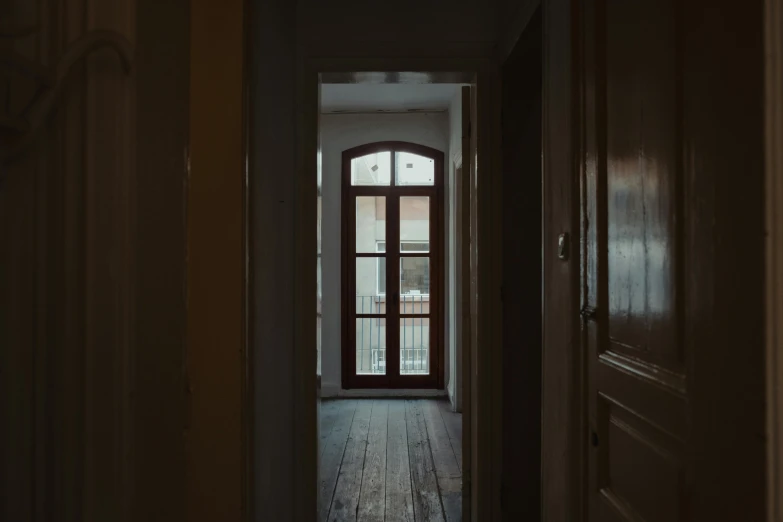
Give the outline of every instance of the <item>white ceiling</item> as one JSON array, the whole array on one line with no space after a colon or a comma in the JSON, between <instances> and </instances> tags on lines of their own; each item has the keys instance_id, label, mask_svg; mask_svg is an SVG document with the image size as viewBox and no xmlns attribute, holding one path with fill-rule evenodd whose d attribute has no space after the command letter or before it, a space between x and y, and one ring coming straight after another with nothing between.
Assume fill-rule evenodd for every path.
<instances>
[{"instance_id":1,"label":"white ceiling","mask_svg":"<svg viewBox=\"0 0 783 522\"><path fill-rule=\"evenodd\" d=\"M323 113L348 112L364 112L387 111L395 112L415 110L419 111L428 110L446 110L459 89L460 84L324 84L321 88L321 108Z\"/></svg>"}]
</instances>

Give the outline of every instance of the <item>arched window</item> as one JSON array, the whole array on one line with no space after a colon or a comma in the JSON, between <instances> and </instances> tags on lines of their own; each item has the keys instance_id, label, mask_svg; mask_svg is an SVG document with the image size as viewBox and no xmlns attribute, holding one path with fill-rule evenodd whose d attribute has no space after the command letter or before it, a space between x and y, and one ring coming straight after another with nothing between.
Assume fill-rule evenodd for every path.
<instances>
[{"instance_id":1,"label":"arched window","mask_svg":"<svg viewBox=\"0 0 783 522\"><path fill-rule=\"evenodd\" d=\"M342 169L343 319L343 388L434 388L443 386L443 317L445 313L443 299L443 190L444 168L443 153L432 148L405 142L370 143L343 152Z\"/></svg>"}]
</instances>

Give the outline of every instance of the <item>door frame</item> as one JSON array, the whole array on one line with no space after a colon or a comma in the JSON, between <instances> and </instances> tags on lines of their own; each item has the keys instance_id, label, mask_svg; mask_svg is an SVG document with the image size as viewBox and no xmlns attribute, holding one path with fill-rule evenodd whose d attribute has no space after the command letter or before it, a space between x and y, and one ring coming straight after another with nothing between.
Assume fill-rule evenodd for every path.
<instances>
[{"instance_id":1,"label":"door frame","mask_svg":"<svg viewBox=\"0 0 783 522\"><path fill-rule=\"evenodd\" d=\"M318 149L319 79L322 73L388 72L427 71L420 78L453 77L452 71L468 71L476 80L478 115L476 125L481 138L474 158L482 190L477 191L479 223L477 233L481 242L481 261L476 274L482 298L479 316L479 342L469 348L475 365L461 369L474 377L469 382L463 381L463 397L470 397L471 387L475 390L474 405L463 405L463 439L470 441L463 451L463 490L470 491L471 513L464 513L464 520L491 520L500 516L501 425L501 302L500 225L501 221L499 67L493 56L418 56L403 57L300 58L297 72L296 221L295 225L296 263L294 358L294 448L299 459L293 476L297 487L293 507L297 520L310 520L317 511L317 457L316 352L316 325L314 311L316 307L316 252L315 205L317 190ZM391 74L386 79L405 76ZM378 75L367 75L377 82Z\"/></svg>"},{"instance_id":2,"label":"door frame","mask_svg":"<svg viewBox=\"0 0 783 522\"><path fill-rule=\"evenodd\" d=\"M543 521L562 521L579 522L583 520L582 501L584 434L584 400L581 392L584 363L581 347L579 314L580 234L579 214L580 124L581 70L577 51L580 40L577 6L572 0L551 0L542 4L543 33L542 82L542 206L543 291L542 296L542 444L541 456L542 482L541 512ZM562 233L570 256L565 260L558 257L558 238Z\"/></svg>"},{"instance_id":3,"label":"door frame","mask_svg":"<svg viewBox=\"0 0 783 522\"><path fill-rule=\"evenodd\" d=\"M448 307L453 300L455 305L453 314L448 310L446 315L448 323L449 337L454 344L455 349L450 360L450 367L443 370L449 372L450 400L454 411L462 413L463 407L463 397L462 385L464 378L462 373L464 366L463 357L465 342L465 326L469 321L469 306L465 309L464 298L464 288L469 288L469 271L463 268L469 264L464 261L469 258L468 248L464 246L466 234L469 234L469 228L463 225L464 205L463 197L465 182L463 166L463 152L465 140L469 140L468 134L463 128L463 137L460 143L460 147L452 156L451 161L454 174L452 179L453 185L448 187L452 194L447 196L449 213L453 216L454 221L453 234L454 246L453 250L456 255L453 271L454 290L448 289L450 293L446 303ZM444 259L444 263L448 264L448 260ZM446 288L452 283L448 282ZM451 366L455 369L452 373Z\"/></svg>"},{"instance_id":4,"label":"door frame","mask_svg":"<svg viewBox=\"0 0 783 522\"><path fill-rule=\"evenodd\" d=\"M363 144L342 152L341 204L341 260L342 282L341 294L342 344L341 351L342 389L369 388L412 389L443 388L444 384L445 293L444 289L445 277L444 242L445 238L444 215L444 184L445 180L444 153L436 149L411 142L387 141ZM353 335L355 331L355 312L350 311L355 302L354 286L356 273L349 268L356 258L355 245L355 205L351 200L357 196L352 193L350 163L353 158L385 150L414 153L434 160L435 178L434 187L409 187L414 191L425 190L434 193L434 200L430 207L430 294L437 307L430 305L430 354L429 359L430 371L429 375L388 375L388 367L385 375L356 375ZM396 336L391 336L392 344L390 349L387 337L387 361L389 352L397 343ZM393 184L384 197L394 197ZM389 220L389 204L387 198L387 233ZM387 336L390 326L387 306ZM395 320L399 319L399 312Z\"/></svg>"},{"instance_id":5,"label":"door frame","mask_svg":"<svg viewBox=\"0 0 783 522\"><path fill-rule=\"evenodd\" d=\"M766 261L767 293L766 297L767 383L767 434L768 522L783 522L783 210L783 150L779 145L783 139L783 0L767 0L765 37L766 49L766 188L766 226L767 230Z\"/></svg>"}]
</instances>

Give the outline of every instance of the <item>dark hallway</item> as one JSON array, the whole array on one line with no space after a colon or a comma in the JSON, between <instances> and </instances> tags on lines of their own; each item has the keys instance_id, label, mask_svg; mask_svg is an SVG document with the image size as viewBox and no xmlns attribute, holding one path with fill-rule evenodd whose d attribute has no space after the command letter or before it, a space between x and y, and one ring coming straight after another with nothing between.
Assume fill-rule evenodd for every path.
<instances>
[{"instance_id":1,"label":"dark hallway","mask_svg":"<svg viewBox=\"0 0 783 522\"><path fill-rule=\"evenodd\" d=\"M783 0L289 0L0 0L0 522L725 522L783 522ZM342 156L353 148L388 142L389 162ZM440 151L413 159L400 141ZM358 163L343 205L340 176ZM341 219L344 208L367 219Z\"/></svg>"}]
</instances>

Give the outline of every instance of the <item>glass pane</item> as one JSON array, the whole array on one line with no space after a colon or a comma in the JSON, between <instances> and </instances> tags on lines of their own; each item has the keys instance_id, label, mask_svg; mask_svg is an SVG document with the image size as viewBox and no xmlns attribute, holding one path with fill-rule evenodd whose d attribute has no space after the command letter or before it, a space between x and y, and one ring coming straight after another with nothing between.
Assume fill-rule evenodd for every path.
<instances>
[{"instance_id":1,"label":"glass pane","mask_svg":"<svg viewBox=\"0 0 783 522\"><path fill-rule=\"evenodd\" d=\"M356 293L355 297L357 314L385 314L386 270L386 259L379 257L372 257L368 258L356 258Z\"/></svg>"},{"instance_id":2,"label":"glass pane","mask_svg":"<svg viewBox=\"0 0 783 522\"><path fill-rule=\"evenodd\" d=\"M395 183L399 186L430 186L434 185L435 168L434 160L429 158L414 154L405 152L397 152L395 157L396 165L396 170Z\"/></svg>"},{"instance_id":3,"label":"glass pane","mask_svg":"<svg viewBox=\"0 0 783 522\"><path fill-rule=\"evenodd\" d=\"M401 253L422 252L426 253L429 252L429 242L401 242Z\"/></svg>"},{"instance_id":4,"label":"glass pane","mask_svg":"<svg viewBox=\"0 0 783 522\"><path fill-rule=\"evenodd\" d=\"M385 242L386 230L386 197L379 197L372 196L368 197L356 197L356 228L355 232L356 240L356 253L371 253L378 252L378 242Z\"/></svg>"},{"instance_id":5,"label":"glass pane","mask_svg":"<svg viewBox=\"0 0 783 522\"><path fill-rule=\"evenodd\" d=\"M429 374L430 322L430 318L400 318L400 375Z\"/></svg>"},{"instance_id":6,"label":"glass pane","mask_svg":"<svg viewBox=\"0 0 783 522\"><path fill-rule=\"evenodd\" d=\"M391 178L391 152L379 152L356 158L351 160L351 183L355 186L389 186Z\"/></svg>"},{"instance_id":7,"label":"glass pane","mask_svg":"<svg viewBox=\"0 0 783 522\"><path fill-rule=\"evenodd\" d=\"M382 375L386 373L386 319L382 318L364 318L356 320L356 374L362 375L373 374Z\"/></svg>"},{"instance_id":8,"label":"glass pane","mask_svg":"<svg viewBox=\"0 0 783 522\"><path fill-rule=\"evenodd\" d=\"M401 302L410 297L411 302L416 298L429 295L430 291L430 261L428 257L405 257L400 259L400 288Z\"/></svg>"},{"instance_id":9,"label":"glass pane","mask_svg":"<svg viewBox=\"0 0 783 522\"><path fill-rule=\"evenodd\" d=\"M402 294L400 298L400 314L419 314L428 315L430 312L430 295L418 295Z\"/></svg>"},{"instance_id":10,"label":"glass pane","mask_svg":"<svg viewBox=\"0 0 783 522\"><path fill-rule=\"evenodd\" d=\"M412 251L422 251L427 252L429 247L422 249L422 244L428 245L430 237L430 197L400 197L400 230L401 252Z\"/></svg>"}]
</instances>

